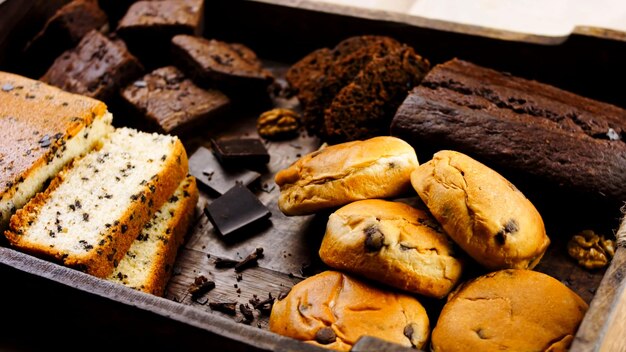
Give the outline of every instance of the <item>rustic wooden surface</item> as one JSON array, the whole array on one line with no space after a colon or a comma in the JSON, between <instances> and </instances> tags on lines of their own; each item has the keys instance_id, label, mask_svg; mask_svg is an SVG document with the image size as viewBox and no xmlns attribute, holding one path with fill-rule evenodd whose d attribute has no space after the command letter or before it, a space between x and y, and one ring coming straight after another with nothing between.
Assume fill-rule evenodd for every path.
<instances>
[{"instance_id":1,"label":"rustic wooden surface","mask_svg":"<svg viewBox=\"0 0 626 352\"><path fill-rule=\"evenodd\" d=\"M243 236L227 241L219 236L202 213L202 207L214 199L205 192L201 195L196 218L184 248L180 252L165 298L154 297L0 247L0 271L18 286L0 296L3 300L13 303L3 311L6 319L37 328L60 332L57 322L68 323L83 333L92 325L81 312L92 308L105 327L120 326L112 332L131 338L139 330L143 340L155 339L156 345L183 335L191 340L170 342L169 346L222 347L230 351L298 351L312 348L267 332L267 315L256 315L251 325L241 324L241 312L234 317L210 310L208 303L231 301L246 304L255 295L262 300L270 294L276 297L306 276L301 271L303 265L311 265L310 273L325 269L317 256L328 213L302 217L286 217L276 208L278 190L273 181L274 173L308 152L316 149L321 142L315 138L302 135L296 140L266 143L272 158L260 181L250 186L271 212L271 226L249 232ZM248 44L262 56L281 61L265 63L280 77L289 64L309 51L324 45L333 45L346 36L373 33L391 35L414 46L435 64L457 55L481 64L549 82L585 95L624 105L623 91L613 89L603 83L607 75L621 81L626 75L623 61L626 56L626 47L620 38L592 31L566 38L563 43L539 43L533 38L511 38L488 29L468 35L475 29L456 24L419 22L400 25L387 18L351 18L349 13L332 14L258 4L218 1L207 9L207 35ZM588 271L577 266L565 253L565 241L572 231L564 219L546 219L553 244L537 269L556 277L592 304L571 349L577 351L602 350L613 351L625 350L622 329L626 316L626 294L623 289L626 255L621 245L611 267L607 270ZM256 136L254 120L262 108L236 112L212 122L203 129L196 129L193 136L182 136L190 155L199 145L210 147L209 138L219 136ZM258 247L264 247L265 254L258 267L245 270L239 282L233 269L216 269L212 263L215 258L241 259ZM186 289L200 273L216 280L216 288L197 300L191 299ZM0 340L12 335L18 351L22 328L3 329ZM441 301L425 300L434 324ZM280 99L277 105L297 108L296 101ZM617 229L618 220L605 223L607 229ZM575 55L579 60L564 60ZM52 304L39 296L53 299ZM20 28L30 28L23 21ZM154 339L163 333L167 338ZM32 321L33 314L38 316L37 322Z\"/></svg>"},{"instance_id":2,"label":"rustic wooden surface","mask_svg":"<svg viewBox=\"0 0 626 352\"><path fill-rule=\"evenodd\" d=\"M326 222L330 211L314 215L287 217L277 208L278 189L273 180L275 173L295 161L299 157L318 148L320 143L318 139L302 133L296 139L278 142L264 141L272 158L260 181L250 187L271 211L271 225L265 228L253 230L241 237L227 240L217 234L201 209L215 198L202 190L197 213L197 219L186 244L178 255L176 274L171 280L165 297L169 299L241 322L243 318L239 310L234 317L210 309L208 302L235 302L246 305L254 295L261 299L267 298L270 293L274 298L307 276L302 273L302 265L311 267L310 272L320 272L326 268L319 258L317 251L324 233ZM592 301L605 270L590 271L578 266L567 254L565 245L572 229L559 223L562 219L545 218L553 242L547 254L536 269L555 277L578 293L587 303ZM190 154L199 146L210 148L209 139L223 137L257 137L255 121L260 111L235 112L223 120L231 122L223 125L212 125L205 133L201 132L183 139ZM233 269L216 269L213 263L215 258L240 260L254 251L258 247L264 248L265 256L259 262L259 267L249 269L243 272L240 281ZM186 291L197 275L204 275L214 280L217 287L194 301ZM434 325L443 301L423 299ZM281 80L288 64L274 62L265 63ZM268 315L256 314L252 325L267 330ZM299 109L296 99L275 101L277 106ZM484 273L480 268L474 267L468 270L467 278ZM403 201L418 203L416 194L409 194ZM617 228L617 223L610 225Z\"/></svg>"}]
</instances>

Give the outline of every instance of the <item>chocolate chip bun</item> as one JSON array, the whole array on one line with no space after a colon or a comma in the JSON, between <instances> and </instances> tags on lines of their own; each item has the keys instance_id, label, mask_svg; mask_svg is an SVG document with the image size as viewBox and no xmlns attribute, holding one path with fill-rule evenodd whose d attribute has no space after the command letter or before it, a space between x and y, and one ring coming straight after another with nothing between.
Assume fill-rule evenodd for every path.
<instances>
[{"instance_id":1,"label":"chocolate chip bun","mask_svg":"<svg viewBox=\"0 0 626 352\"><path fill-rule=\"evenodd\" d=\"M431 349L435 352L478 351L566 351L573 339L576 331L583 318L588 306L578 295L559 281L545 274L530 270L508 269L481 276L468 283L463 285L450 296L441 313L432 334Z\"/></svg>"},{"instance_id":2,"label":"chocolate chip bun","mask_svg":"<svg viewBox=\"0 0 626 352\"><path fill-rule=\"evenodd\" d=\"M532 203L513 185L498 173L481 163L459 152L444 150L434 154L433 159L418 167L411 175L411 183L432 214L442 226L447 234L466 252L481 265L491 270L510 268L531 269L540 261L550 242L546 234L542 218Z\"/></svg>"},{"instance_id":3,"label":"chocolate chip bun","mask_svg":"<svg viewBox=\"0 0 626 352\"><path fill-rule=\"evenodd\" d=\"M433 218L426 212L403 203L374 199L357 201L344 206L330 215L319 253L323 262L335 269L348 272L404 290L431 297L441 298L448 294L459 280L462 272L462 262L454 256L452 242Z\"/></svg>"},{"instance_id":4,"label":"chocolate chip bun","mask_svg":"<svg viewBox=\"0 0 626 352\"><path fill-rule=\"evenodd\" d=\"M287 168L278 172L275 177L276 184L280 187L279 208L286 215L302 215L311 214L323 209L338 207L357 200L373 198L387 198L397 196L410 190L410 173L419 165L414 148L399 138L387 136L379 136L367 140L347 142L326 147L302 157Z\"/></svg>"},{"instance_id":5,"label":"chocolate chip bun","mask_svg":"<svg viewBox=\"0 0 626 352\"><path fill-rule=\"evenodd\" d=\"M269 329L273 332L319 346L340 351L349 351L361 336L368 335L409 347L422 348L430 335L429 321L426 311L417 299L411 296L380 289L336 271L326 271L303 280L294 286L286 297L275 301L269 319Z\"/></svg>"}]
</instances>

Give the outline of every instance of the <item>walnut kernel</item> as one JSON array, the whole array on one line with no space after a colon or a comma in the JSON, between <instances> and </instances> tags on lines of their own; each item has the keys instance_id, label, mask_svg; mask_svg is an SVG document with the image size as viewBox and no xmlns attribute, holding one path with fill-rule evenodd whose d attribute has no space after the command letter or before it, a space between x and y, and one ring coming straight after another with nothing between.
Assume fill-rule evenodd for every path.
<instances>
[{"instance_id":1,"label":"walnut kernel","mask_svg":"<svg viewBox=\"0 0 626 352\"><path fill-rule=\"evenodd\" d=\"M257 131L262 137L270 139L275 139L291 137L297 135L298 130L300 127L300 118L298 114L292 110L283 108L278 108L263 112L257 120Z\"/></svg>"},{"instance_id":2,"label":"walnut kernel","mask_svg":"<svg viewBox=\"0 0 626 352\"><path fill-rule=\"evenodd\" d=\"M572 237L568 243L567 247L569 255L577 261L579 265L589 269L596 269L604 267L608 264L614 255L615 251L615 241L611 239L607 239L603 236L597 234L590 230L584 230Z\"/></svg>"}]
</instances>

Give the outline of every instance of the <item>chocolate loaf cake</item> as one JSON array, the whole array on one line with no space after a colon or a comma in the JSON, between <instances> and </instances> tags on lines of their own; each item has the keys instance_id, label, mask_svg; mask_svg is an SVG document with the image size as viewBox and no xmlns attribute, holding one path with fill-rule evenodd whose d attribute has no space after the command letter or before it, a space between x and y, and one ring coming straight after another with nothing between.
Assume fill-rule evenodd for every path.
<instances>
[{"instance_id":1,"label":"chocolate loaf cake","mask_svg":"<svg viewBox=\"0 0 626 352\"><path fill-rule=\"evenodd\" d=\"M435 67L418 87L411 92L398 110L391 124L391 134L409 141L418 149L423 145L438 149L453 149L467 154L489 165L521 178L537 179L552 188L589 196L599 200L613 201L622 204L626 199L626 145L623 140L626 129L626 111L615 106L585 98L539 82L520 78L455 59Z\"/></svg>"},{"instance_id":2,"label":"chocolate loaf cake","mask_svg":"<svg viewBox=\"0 0 626 352\"><path fill-rule=\"evenodd\" d=\"M361 70L351 83L341 89L335 97L324 115L325 128L328 141L337 141L365 139L380 135L388 135L390 123L397 109L408 93L407 87L411 87L419 83L425 75L429 68L429 64L413 51L412 47L404 46L382 57L375 57Z\"/></svg>"},{"instance_id":3,"label":"chocolate loaf cake","mask_svg":"<svg viewBox=\"0 0 626 352\"><path fill-rule=\"evenodd\" d=\"M65 51L74 47L86 34L92 30L106 31L108 28L108 19L106 14L98 5L97 1L85 0L75 0L68 3L57 10L54 15L47 20L44 26L26 46L24 50L24 56L27 61L26 67L29 72L26 72L32 77L38 77L42 75L55 58Z\"/></svg>"},{"instance_id":4,"label":"chocolate loaf cake","mask_svg":"<svg viewBox=\"0 0 626 352\"><path fill-rule=\"evenodd\" d=\"M268 70L264 69L261 62L250 48L238 43L228 43L213 39L209 40L199 36L183 35L178 35L172 38L173 58L181 69L190 77L203 86L214 87L234 95L246 92L265 92L274 79L273 75Z\"/></svg>"},{"instance_id":5,"label":"chocolate loaf cake","mask_svg":"<svg viewBox=\"0 0 626 352\"><path fill-rule=\"evenodd\" d=\"M142 128L162 133L174 134L183 133L193 126L199 124L220 113L230 105L230 99L218 90L206 90L197 86L179 70L173 66L167 66L155 70L151 72L124 88L121 94L123 99L139 117L135 120L143 120L144 124L140 124Z\"/></svg>"},{"instance_id":6,"label":"chocolate loaf cake","mask_svg":"<svg viewBox=\"0 0 626 352\"><path fill-rule=\"evenodd\" d=\"M80 42L76 48L67 51L57 58L53 64L41 78L42 81L61 88L66 91L80 94L102 100L106 102L117 93L119 89L140 75L143 70L141 63L128 51L123 41L112 39L92 29Z\"/></svg>"}]
</instances>

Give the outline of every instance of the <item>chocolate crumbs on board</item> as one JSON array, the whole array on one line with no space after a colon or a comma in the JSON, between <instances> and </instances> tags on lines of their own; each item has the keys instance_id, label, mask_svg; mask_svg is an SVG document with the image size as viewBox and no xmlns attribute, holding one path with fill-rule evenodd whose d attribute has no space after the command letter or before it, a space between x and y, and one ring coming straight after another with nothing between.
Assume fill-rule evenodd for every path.
<instances>
[{"instance_id":1,"label":"chocolate crumbs on board","mask_svg":"<svg viewBox=\"0 0 626 352\"><path fill-rule=\"evenodd\" d=\"M235 270L236 272L240 272L246 269L247 268L258 265L258 259L262 258L263 256L263 247L258 247L260 248L256 248L256 250L241 261L235 265Z\"/></svg>"},{"instance_id":2,"label":"chocolate crumbs on board","mask_svg":"<svg viewBox=\"0 0 626 352\"><path fill-rule=\"evenodd\" d=\"M209 302L209 306L212 310L219 311L226 314L231 315L236 315L236 307L237 303L235 302Z\"/></svg>"},{"instance_id":3,"label":"chocolate crumbs on board","mask_svg":"<svg viewBox=\"0 0 626 352\"><path fill-rule=\"evenodd\" d=\"M201 275L196 277L193 284L189 286L188 292L192 295L192 299L196 300L196 299L209 291L215 287L215 282L210 280L203 275Z\"/></svg>"}]
</instances>

